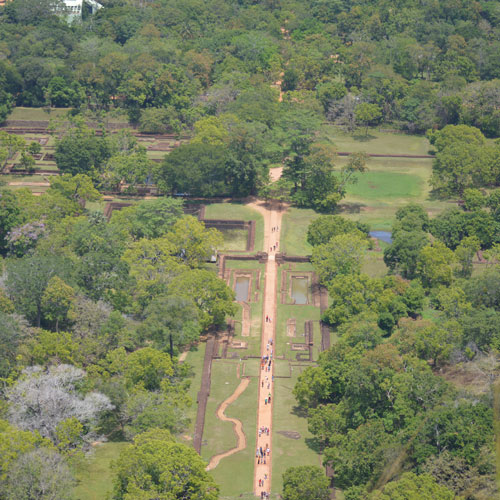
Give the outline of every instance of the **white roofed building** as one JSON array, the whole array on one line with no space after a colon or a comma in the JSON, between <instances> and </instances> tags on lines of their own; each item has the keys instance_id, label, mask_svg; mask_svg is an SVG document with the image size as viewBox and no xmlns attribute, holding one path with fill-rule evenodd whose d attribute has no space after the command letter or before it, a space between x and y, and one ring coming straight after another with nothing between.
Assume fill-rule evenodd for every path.
<instances>
[{"instance_id":1,"label":"white roofed building","mask_svg":"<svg viewBox=\"0 0 500 500\"><path fill-rule=\"evenodd\" d=\"M67 17L69 22L72 22L82 17L82 10L84 2L90 6L93 14L94 13L103 6L94 0L62 0L65 6L65 14Z\"/></svg>"}]
</instances>

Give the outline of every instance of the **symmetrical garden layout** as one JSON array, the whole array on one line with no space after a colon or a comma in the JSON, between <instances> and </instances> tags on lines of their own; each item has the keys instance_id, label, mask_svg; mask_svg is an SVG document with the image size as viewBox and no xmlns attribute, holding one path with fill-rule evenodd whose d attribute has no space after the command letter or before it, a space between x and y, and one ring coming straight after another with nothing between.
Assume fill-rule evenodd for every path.
<instances>
[{"instance_id":1,"label":"symmetrical garden layout","mask_svg":"<svg viewBox=\"0 0 500 500\"><path fill-rule=\"evenodd\" d=\"M311 364L329 343L329 332L322 334L319 320L321 303L326 301L326 292L322 294L315 275L307 257L289 257L281 251L282 219L289 207L275 203L266 203L258 200L244 206L226 205L225 214L229 213L236 218L252 217L255 221L255 250L263 249L251 255L244 237L232 234L236 240L240 240L240 248L220 256L218 273L235 291L239 309L234 319L229 321L228 330L208 338L199 348L204 351L204 361L199 352L188 352L187 361L198 366L202 375L193 382L192 394L198 403L197 421L193 431L193 445L208 462L208 467L221 487L222 498L246 493L260 496L262 492L278 492L281 488L282 474L287 467L306 463L320 464L319 456L305 444L309 436L306 420L294 412L295 403L292 391L297 377L303 369ZM204 218L219 219L222 205L208 205Z\"/></svg>"}]
</instances>

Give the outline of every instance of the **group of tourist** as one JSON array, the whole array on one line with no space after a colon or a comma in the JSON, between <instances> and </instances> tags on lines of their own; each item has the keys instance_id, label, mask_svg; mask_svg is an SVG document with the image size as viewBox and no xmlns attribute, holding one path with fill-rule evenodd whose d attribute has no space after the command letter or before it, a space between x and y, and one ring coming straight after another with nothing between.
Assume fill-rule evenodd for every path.
<instances>
[{"instance_id":1,"label":"group of tourist","mask_svg":"<svg viewBox=\"0 0 500 500\"><path fill-rule=\"evenodd\" d=\"M263 436L261 435L265 435L269 436L270 434L270 428L263 426L259 428L259 437Z\"/></svg>"},{"instance_id":2,"label":"group of tourist","mask_svg":"<svg viewBox=\"0 0 500 500\"><path fill-rule=\"evenodd\" d=\"M270 449L268 444L267 442L264 448L261 446L257 448L256 452L256 456L258 465L262 464L266 464L266 460L270 455Z\"/></svg>"},{"instance_id":3,"label":"group of tourist","mask_svg":"<svg viewBox=\"0 0 500 500\"><path fill-rule=\"evenodd\" d=\"M271 355L266 355L262 357L261 364L261 369L265 371L265 372L269 372L271 371L272 357Z\"/></svg>"}]
</instances>

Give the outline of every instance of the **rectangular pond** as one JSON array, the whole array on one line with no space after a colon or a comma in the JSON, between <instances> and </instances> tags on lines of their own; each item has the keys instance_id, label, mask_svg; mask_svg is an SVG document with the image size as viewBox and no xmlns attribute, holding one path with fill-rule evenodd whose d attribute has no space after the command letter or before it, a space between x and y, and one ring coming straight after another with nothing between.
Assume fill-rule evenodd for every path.
<instances>
[{"instance_id":1,"label":"rectangular pond","mask_svg":"<svg viewBox=\"0 0 500 500\"><path fill-rule=\"evenodd\" d=\"M291 286L291 294L294 304L300 305L304 305L308 303L308 277L297 277L293 276Z\"/></svg>"},{"instance_id":2,"label":"rectangular pond","mask_svg":"<svg viewBox=\"0 0 500 500\"><path fill-rule=\"evenodd\" d=\"M235 286L236 300L239 302L248 301L249 290L250 282L250 278L247 276L241 276L236 278Z\"/></svg>"}]
</instances>

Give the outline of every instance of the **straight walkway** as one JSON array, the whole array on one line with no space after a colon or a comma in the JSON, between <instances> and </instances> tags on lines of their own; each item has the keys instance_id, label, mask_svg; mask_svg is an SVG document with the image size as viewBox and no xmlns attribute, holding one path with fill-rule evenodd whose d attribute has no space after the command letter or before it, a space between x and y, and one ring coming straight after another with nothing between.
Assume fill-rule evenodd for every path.
<instances>
[{"instance_id":1,"label":"straight walkway","mask_svg":"<svg viewBox=\"0 0 500 500\"><path fill-rule=\"evenodd\" d=\"M264 249L269 255L266 267L263 309L261 344L261 359L267 356L269 359L261 363L259 382L256 445L254 481L254 492L258 497L263 492L270 493L272 476L272 451L271 447L272 439L272 415L274 403L274 393L273 389L275 340L277 281L278 272L275 255L279 250L279 242L282 214L281 205L277 203L266 204L257 202L250 205L264 216ZM259 437L259 429L269 429L269 434L263 431ZM261 447L265 456L260 456Z\"/></svg>"}]
</instances>

